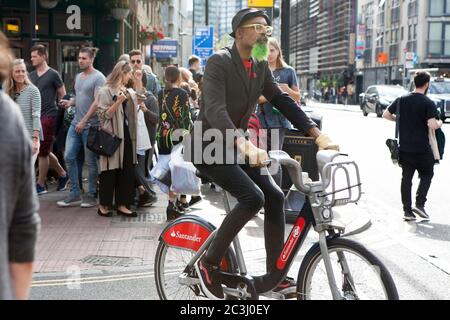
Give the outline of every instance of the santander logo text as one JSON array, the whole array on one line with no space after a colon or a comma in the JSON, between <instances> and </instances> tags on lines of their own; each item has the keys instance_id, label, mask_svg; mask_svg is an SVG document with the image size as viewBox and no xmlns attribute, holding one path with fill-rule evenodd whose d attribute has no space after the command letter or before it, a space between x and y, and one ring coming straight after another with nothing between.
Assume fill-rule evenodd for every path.
<instances>
[{"instance_id":1,"label":"santander logo text","mask_svg":"<svg viewBox=\"0 0 450 320\"><path fill-rule=\"evenodd\" d=\"M173 230L171 234L172 237L174 238L191 241L196 242L201 242L202 240L202 238L197 236L196 234L192 235L190 235L184 234L179 231L177 231Z\"/></svg>"}]
</instances>

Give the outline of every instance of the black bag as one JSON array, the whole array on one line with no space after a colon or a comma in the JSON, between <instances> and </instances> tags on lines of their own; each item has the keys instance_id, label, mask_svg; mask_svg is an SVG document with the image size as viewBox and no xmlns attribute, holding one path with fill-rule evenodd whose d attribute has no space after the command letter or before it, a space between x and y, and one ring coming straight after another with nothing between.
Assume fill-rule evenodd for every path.
<instances>
[{"instance_id":1,"label":"black bag","mask_svg":"<svg viewBox=\"0 0 450 320\"><path fill-rule=\"evenodd\" d=\"M440 155L442 161L443 157L444 151L446 139L445 141L445 135L441 128L440 128L436 130L435 129L436 138Z\"/></svg>"},{"instance_id":2,"label":"black bag","mask_svg":"<svg viewBox=\"0 0 450 320\"><path fill-rule=\"evenodd\" d=\"M91 151L99 155L109 157L113 155L119 146L122 140L108 131L101 127L95 127L91 126L89 129L87 144L87 148Z\"/></svg>"},{"instance_id":3,"label":"black bag","mask_svg":"<svg viewBox=\"0 0 450 320\"><path fill-rule=\"evenodd\" d=\"M386 142L387 147L388 147L391 154L391 159L393 162L393 163L397 164L399 160L399 149L398 140L396 139L387 139Z\"/></svg>"},{"instance_id":4,"label":"black bag","mask_svg":"<svg viewBox=\"0 0 450 320\"><path fill-rule=\"evenodd\" d=\"M400 165L399 162L399 131L400 111L400 102L401 98L398 98L397 102L396 119L395 139L388 139L386 140L386 144L389 150L391 155L391 159L394 164L396 164Z\"/></svg>"}]
</instances>

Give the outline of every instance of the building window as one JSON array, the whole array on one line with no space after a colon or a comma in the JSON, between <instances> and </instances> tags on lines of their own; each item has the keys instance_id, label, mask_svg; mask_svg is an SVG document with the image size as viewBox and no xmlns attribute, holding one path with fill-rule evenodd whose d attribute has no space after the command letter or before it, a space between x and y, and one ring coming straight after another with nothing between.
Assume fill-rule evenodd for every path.
<instances>
[{"instance_id":1,"label":"building window","mask_svg":"<svg viewBox=\"0 0 450 320\"><path fill-rule=\"evenodd\" d=\"M407 51L410 52L417 52L417 41L415 40L411 41L408 41L407 44Z\"/></svg>"},{"instance_id":2,"label":"building window","mask_svg":"<svg viewBox=\"0 0 450 320\"><path fill-rule=\"evenodd\" d=\"M365 42L366 49L371 49L372 47L372 36L367 35L366 38L366 44Z\"/></svg>"},{"instance_id":3,"label":"building window","mask_svg":"<svg viewBox=\"0 0 450 320\"><path fill-rule=\"evenodd\" d=\"M408 28L408 40L413 40L417 39L417 24L413 24L415 25L409 25Z\"/></svg>"},{"instance_id":4,"label":"building window","mask_svg":"<svg viewBox=\"0 0 450 320\"><path fill-rule=\"evenodd\" d=\"M436 23L434 22L429 24L428 47L428 54L432 56L446 56L446 57L450 56L450 23Z\"/></svg>"},{"instance_id":5,"label":"building window","mask_svg":"<svg viewBox=\"0 0 450 320\"><path fill-rule=\"evenodd\" d=\"M408 4L408 17L414 17L418 15L418 1L416 0L410 0Z\"/></svg>"},{"instance_id":6,"label":"building window","mask_svg":"<svg viewBox=\"0 0 450 320\"><path fill-rule=\"evenodd\" d=\"M396 1L394 0L392 5L391 14L391 23L396 23L400 21L400 5L399 1Z\"/></svg>"},{"instance_id":7,"label":"building window","mask_svg":"<svg viewBox=\"0 0 450 320\"><path fill-rule=\"evenodd\" d=\"M383 47L384 45L384 38L383 33L379 33L381 34L378 34L378 36L376 40L376 43L377 47Z\"/></svg>"},{"instance_id":8,"label":"building window","mask_svg":"<svg viewBox=\"0 0 450 320\"><path fill-rule=\"evenodd\" d=\"M429 10L430 16L435 16L450 15L450 0L430 0L429 3Z\"/></svg>"},{"instance_id":9,"label":"building window","mask_svg":"<svg viewBox=\"0 0 450 320\"><path fill-rule=\"evenodd\" d=\"M378 10L377 23L379 27L382 26L380 27L384 26L385 18L385 0L379 0L378 3Z\"/></svg>"},{"instance_id":10,"label":"building window","mask_svg":"<svg viewBox=\"0 0 450 320\"><path fill-rule=\"evenodd\" d=\"M371 66L372 62L372 49L366 49L364 52L364 64L367 68L367 66Z\"/></svg>"},{"instance_id":11,"label":"building window","mask_svg":"<svg viewBox=\"0 0 450 320\"><path fill-rule=\"evenodd\" d=\"M399 46L396 44L392 45L391 45L389 49L389 56L390 60L394 60L398 59L398 50Z\"/></svg>"}]
</instances>

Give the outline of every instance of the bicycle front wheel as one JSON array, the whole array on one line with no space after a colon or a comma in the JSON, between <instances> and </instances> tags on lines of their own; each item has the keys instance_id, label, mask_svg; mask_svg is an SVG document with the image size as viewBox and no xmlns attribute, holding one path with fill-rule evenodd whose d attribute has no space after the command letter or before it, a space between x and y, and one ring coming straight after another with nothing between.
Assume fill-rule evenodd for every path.
<instances>
[{"instance_id":1,"label":"bicycle front wheel","mask_svg":"<svg viewBox=\"0 0 450 320\"><path fill-rule=\"evenodd\" d=\"M188 264L195 255L195 251L168 246L164 241L160 241L157 249L155 263L155 279L158 294L161 300L205 300L207 299L201 288L200 281L194 267L184 279L180 278ZM234 255L229 250L226 256L222 261L221 266L222 271L236 273L236 265Z\"/></svg>"},{"instance_id":2,"label":"bicycle front wheel","mask_svg":"<svg viewBox=\"0 0 450 320\"><path fill-rule=\"evenodd\" d=\"M327 239L327 244L334 275L336 280L336 284L344 300L397 300L399 299L396 287L390 274L387 269L379 259L359 243L347 239L339 238ZM298 299L303 300L328 300L333 298L329 284L328 279L319 244L317 243L308 251L304 258L299 271L297 285L297 289L299 293Z\"/></svg>"}]
</instances>

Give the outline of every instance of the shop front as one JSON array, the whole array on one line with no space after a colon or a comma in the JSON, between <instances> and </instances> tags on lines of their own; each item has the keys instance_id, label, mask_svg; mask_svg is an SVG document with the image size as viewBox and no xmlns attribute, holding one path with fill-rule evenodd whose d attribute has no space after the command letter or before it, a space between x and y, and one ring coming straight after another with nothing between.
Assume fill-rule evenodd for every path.
<instances>
[{"instance_id":1,"label":"shop front","mask_svg":"<svg viewBox=\"0 0 450 320\"><path fill-rule=\"evenodd\" d=\"M97 46L100 50L95 67L106 74L110 72L119 55L119 22L111 17L109 8L105 5L107 1L92 0L64 1L33 0L29 1L0 0L0 19L1 29L8 37L13 51L17 58L23 58L29 65L30 59L30 47L35 44L44 44L48 49L49 55L48 59L49 65L60 72L68 90L72 89L75 76L79 71L77 60L79 49L85 46ZM34 39L31 27L35 20L35 37ZM48 3L54 3L57 5L52 8L47 7ZM35 4L35 14L30 14Z\"/></svg>"}]
</instances>

